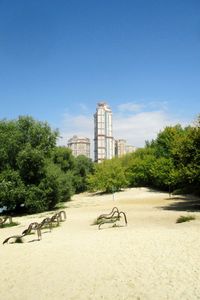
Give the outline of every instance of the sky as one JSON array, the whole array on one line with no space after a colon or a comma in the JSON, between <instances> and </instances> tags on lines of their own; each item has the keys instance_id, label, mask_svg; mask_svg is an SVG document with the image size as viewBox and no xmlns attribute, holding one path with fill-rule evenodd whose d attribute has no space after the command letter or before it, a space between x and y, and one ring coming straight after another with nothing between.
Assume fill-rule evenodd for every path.
<instances>
[{"instance_id":1,"label":"sky","mask_svg":"<svg viewBox=\"0 0 200 300\"><path fill-rule=\"evenodd\" d=\"M88 136L93 144L94 125L93 116L96 110L97 103L103 101L108 103L113 113L113 137L126 139L128 144L143 148L145 141L154 139L158 133L167 126L172 126L178 123L184 126L193 123L200 111L200 0L91 0L0 0L0 119L15 119L22 115L29 115L40 121L48 122L52 129L59 129L60 135L59 144L67 145L67 140L74 135Z\"/></svg>"}]
</instances>

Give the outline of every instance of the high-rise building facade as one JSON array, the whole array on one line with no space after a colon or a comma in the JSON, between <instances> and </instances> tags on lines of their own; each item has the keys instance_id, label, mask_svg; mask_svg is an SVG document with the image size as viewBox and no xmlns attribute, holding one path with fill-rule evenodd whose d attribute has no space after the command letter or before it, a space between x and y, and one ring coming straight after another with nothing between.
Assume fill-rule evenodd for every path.
<instances>
[{"instance_id":1,"label":"high-rise building facade","mask_svg":"<svg viewBox=\"0 0 200 300\"><path fill-rule=\"evenodd\" d=\"M112 124L112 112L109 106L104 102L101 102L97 104L96 114L95 112L94 117L94 160L97 162L101 162L106 159L110 159L115 156L114 155L114 142Z\"/></svg>"},{"instance_id":2,"label":"high-rise building facade","mask_svg":"<svg viewBox=\"0 0 200 300\"><path fill-rule=\"evenodd\" d=\"M89 158L90 158L90 139L85 137L79 137L75 135L70 139L68 141L68 147L72 150L72 154L76 157L79 155L84 155Z\"/></svg>"}]
</instances>

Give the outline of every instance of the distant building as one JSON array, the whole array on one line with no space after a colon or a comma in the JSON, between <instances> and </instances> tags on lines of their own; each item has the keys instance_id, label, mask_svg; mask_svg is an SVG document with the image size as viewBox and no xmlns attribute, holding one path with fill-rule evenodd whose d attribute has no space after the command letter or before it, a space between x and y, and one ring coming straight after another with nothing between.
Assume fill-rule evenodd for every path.
<instances>
[{"instance_id":1,"label":"distant building","mask_svg":"<svg viewBox=\"0 0 200 300\"><path fill-rule=\"evenodd\" d=\"M126 148L126 153L131 153L136 151L137 149L137 147L129 145L127 145Z\"/></svg>"},{"instance_id":2,"label":"distant building","mask_svg":"<svg viewBox=\"0 0 200 300\"><path fill-rule=\"evenodd\" d=\"M127 143L125 139L118 139L120 140L115 140L115 156L120 157L128 153L130 153L135 152L137 148L134 146L129 145L125 144Z\"/></svg>"},{"instance_id":3,"label":"distant building","mask_svg":"<svg viewBox=\"0 0 200 300\"><path fill-rule=\"evenodd\" d=\"M104 102L101 102L97 104L96 114L95 112L94 117L94 160L99 163L106 159L110 159L115 156L114 155L114 142L112 124L112 112L109 106Z\"/></svg>"},{"instance_id":4,"label":"distant building","mask_svg":"<svg viewBox=\"0 0 200 300\"><path fill-rule=\"evenodd\" d=\"M121 156L126 154L126 140L122 139L118 139L120 140L115 140L115 156L120 157L121 157Z\"/></svg>"},{"instance_id":5,"label":"distant building","mask_svg":"<svg viewBox=\"0 0 200 300\"><path fill-rule=\"evenodd\" d=\"M90 158L90 139L85 137L79 137L75 135L70 139L68 141L68 147L72 150L72 154L76 157L79 155L84 155L89 158Z\"/></svg>"}]
</instances>

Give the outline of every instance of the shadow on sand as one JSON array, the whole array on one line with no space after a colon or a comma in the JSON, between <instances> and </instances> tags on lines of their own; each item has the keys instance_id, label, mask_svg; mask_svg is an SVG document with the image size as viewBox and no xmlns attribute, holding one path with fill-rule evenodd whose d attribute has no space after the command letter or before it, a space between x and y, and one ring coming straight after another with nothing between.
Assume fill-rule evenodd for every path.
<instances>
[{"instance_id":1,"label":"shadow on sand","mask_svg":"<svg viewBox=\"0 0 200 300\"><path fill-rule=\"evenodd\" d=\"M191 212L200 211L200 198L196 197L192 195L187 195L183 196L172 196L166 199L168 202L168 204L164 206L158 207L161 208L164 210L184 211Z\"/></svg>"}]
</instances>

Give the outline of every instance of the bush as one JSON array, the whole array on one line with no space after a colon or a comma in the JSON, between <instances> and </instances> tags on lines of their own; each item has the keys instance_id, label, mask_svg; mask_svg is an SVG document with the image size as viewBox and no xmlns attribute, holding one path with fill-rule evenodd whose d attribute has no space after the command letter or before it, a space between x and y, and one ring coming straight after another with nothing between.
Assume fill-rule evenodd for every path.
<instances>
[{"instance_id":1,"label":"bush","mask_svg":"<svg viewBox=\"0 0 200 300\"><path fill-rule=\"evenodd\" d=\"M46 199L44 191L40 189L40 188L36 186L31 186L33 187L29 187L29 188L27 191L26 199L24 205L25 211L29 213L36 213L44 211L48 209L48 205Z\"/></svg>"},{"instance_id":2,"label":"bush","mask_svg":"<svg viewBox=\"0 0 200 300\"><path fill-rule=\"evenodd\" d=\"M26 197L26 188L22 180L21 179L19 172L11 169L7 169L0 173L0 207L6 206L4 207L6 207L8 211L15 210L17 211L24 202Z\"/></svg>"},{"instance_id":3,"label":"bush","mask_svg":"<svg viewBox=\"0 0 200 300\"><path fill-rule=\"evenodd\" d=\"M193 220L195 220L195 216L180 216L176 221L176 223L180 223L187 222Z\"/></svg>"},{"instance_id":4,"label":"bush","mask_svg":"<svg viewBox=\"0 0 200 300\"><path fill-rule=\"evenodd\" d=\"M56 188L58 193L56 195L57 198L56 203L61 202L63 202L69 200L74 193L73 181L74 177L72 173L72 172L69 171L65 173L58 165L53 163L52 161L48 160L46 163L46 174L47 178L51 178L51 181L54 181L55 186L57 186ZM48 185L48 183L45 184Z\"/></svg>"},{"instance_id":5,"label":"bush","mask_svg":"<svg viewBox=\"0 0 200 300\"><path fill-rule=\"evenodd\" d=\"M15 222L12 221L11 223L5 223L1 225L0 224L0 228L5 228L10 227L17 226L21 223Z\"/></svg>"},{"instance_id":6,"label":"bush","mask_svg":"<svg viewBox=\"0 0 200 300\"><path fill-rule=\"evenodd\" d=\"M33 148L28 144L24 149L19 152L17 159L17 164L21 178L27 184L35 184L37 185L44 176L44 162L45 158L43 153L42 150L35 149Z\"/></svg>"}]
</instances>

